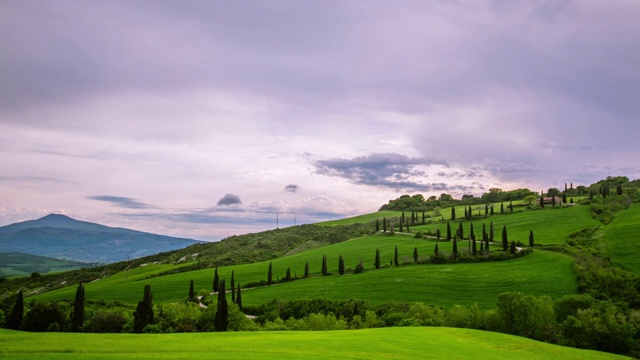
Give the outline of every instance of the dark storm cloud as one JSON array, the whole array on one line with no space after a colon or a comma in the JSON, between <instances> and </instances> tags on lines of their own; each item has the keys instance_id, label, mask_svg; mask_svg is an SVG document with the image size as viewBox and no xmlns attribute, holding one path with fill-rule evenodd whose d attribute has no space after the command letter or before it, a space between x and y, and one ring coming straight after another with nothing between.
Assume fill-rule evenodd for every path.
<instances>
[{"instance_id":1,"label":"dark storm cloud","mask_svg":"<svg viewBox=\"0 0 640 360\"><path fill-rule=\"evenodd\" d=\"M430 190L440 185L434 184L427 185L413 180L417 177L427 177L426 172L414 169L416 165L446 165L445 162L423 158L411 158L400 154L391 153L387 154L373 154L352 159L341 159L321 160L316 163L316 171L318 174L341 177L347 179L356 184L385 187L400 190Z\"/></svg>"},{"instance_id":2,"label":"dark storm cloud","mask_svg":"<svg viewBox=\"0 0 640 360\"><path fill-rule=\"evenodd\" d=\"M237 204L242 204L242 202L239 196L237 195L231 194L227 194L221 198L217 203L218 206L223 206Z\"/></svg>"},{"instance_id":3,"label":"dark storm cloud","mask_svg":"<svg viewBox=\"0 0 640 360\"><path fill-rule=\"evenodd\" d=\"M126 197L113 196L105 195L97 195L93 196L88 196L85 198L100 201L107 202L119 207L133 209L144 209L151 208L152 206L138 201L132 198Z\"/></svg>"},{"instance_id":4,"label":"dark storm cloud","mask_svg":"<svg viewBox=\"0 0 640 360\"><path fill-rule=\"evenodd\" d=\"M300 186L294 184L290 184L286 186L284 190L288 192L290 192L294 193L300 190Z\"/></svg>"}]
</instances>

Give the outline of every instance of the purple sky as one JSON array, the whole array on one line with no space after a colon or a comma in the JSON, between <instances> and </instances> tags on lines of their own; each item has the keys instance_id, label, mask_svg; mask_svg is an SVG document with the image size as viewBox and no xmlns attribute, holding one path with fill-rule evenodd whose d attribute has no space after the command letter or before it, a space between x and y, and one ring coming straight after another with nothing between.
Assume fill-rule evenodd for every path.
<instances>
[{"instance_id":1,"label":"purple sky","mask_svg":"<svg viewBox=\"0 0 640 360\"><path fill-rule=\"evenodd\" d=\"M208 240L275 227L275 212L282 226L320 221L376 211L380 205L403 194L481 194L491 187L545 189L564 186L565 181L586 185L610 175L640 176L640 2L634 1L263 1L66 1L3 0L0 9L0 225L39 217L54 212L107 225Z\"/></svg>"}]
</instances>

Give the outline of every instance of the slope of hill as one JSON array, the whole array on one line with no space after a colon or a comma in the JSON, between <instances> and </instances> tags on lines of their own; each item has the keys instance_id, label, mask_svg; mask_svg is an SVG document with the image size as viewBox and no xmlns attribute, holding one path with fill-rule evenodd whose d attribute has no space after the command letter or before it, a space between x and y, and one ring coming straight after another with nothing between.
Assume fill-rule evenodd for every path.
<instances>
[{"instance_id":1,"label":"slope of hill","mask_svg":"<svg viewBox=\"0 0 640 360\"><path fill-rule=\"evenodd\" d=\"M42 274L50 272L59 272L73 270L92 266L95 264L66 260L58 259L21 253L0 253L0 277L17 276L22 276L29 275L35 272Z\"/></svg>"},{"instance_id":2,"label":"slope of hill","mask_svg":"<svg viewBox=\"0 0 640 360\"><path fill-rule=\"evenodd\" d=\"M612 223L605 228L601 243L606 254L610 257L612 262L640 276L640 261L637 259L640 254L640 204L632 204L629 209L618 214Z\"/></svg>"},{"instance_id":3,"label":"slope of hill","mask_svg":"<svg viewBox=\"0 0 640 360\"><path fill-rule=\"evenodd\" d=\"M446 359L563 359L629 359L623 356L590 350L585 350L553 345L515 336L478 330L432 327L400 327L375 329L330 331L244 332L164 334L144 334L144 341L136 334L31 333L0 329L4 347L0 352L4 357L14 359L74 359L83 358L116 359L192 359L210 357L214 354L224 354L224 358L251 359Z\"/></svg>"},{"instance_id":4,"label":"slope of hill","mask_svg":"<svg viewBox=\"0 0 640 360\"><path fill-rule=\"evenodd\" d=\"M63 215L51 214L40 219L23 222L0 227L0 252L18 252L35 255L86 262L98 262L107 263L140 257L161 252L182 248L200 242L190 239L176 238L119 228L114 228L73 219Z\"/></svg>"}]
</instances>

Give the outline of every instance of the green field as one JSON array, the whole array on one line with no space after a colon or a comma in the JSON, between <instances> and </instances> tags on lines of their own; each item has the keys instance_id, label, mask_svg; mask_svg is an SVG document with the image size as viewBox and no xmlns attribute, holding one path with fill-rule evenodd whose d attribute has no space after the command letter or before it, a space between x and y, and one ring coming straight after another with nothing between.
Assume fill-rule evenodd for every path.
<instances>
[{"instance_id":1,"label":"green field","mask_svg":"<svg viewBox=\"0 0 640 360\"><path fill-rule=\"evenodd\" d=\"M476 330L433 327L405 327L358 330L303 332L247 332L162 334L158 335L45 333L34 333L0 330L0 358L17 360L26 359L52 360L65 359L201 359L217 358L234 359L423 359L427 358L448 359L564 359L628 359L622 356L594 351L557 346L520 337Z\"/></svg>"},{"instance_id":2,"label":"green field","mask_svg":"<svg viewBox=\"0 0 640 360\"><path fill-rule=\"evenodd\" d=\"M274 280L285 275L287 267L301 278L304 272L304 264L308 261L313 275L308 279L243 290L244 305L260 305L274 298L303 299L316 298L345 299L356 298L379 304L388 301L418 301L448 307L455 304L468 305L476 303L483 309L494 308L498 293L515 290L538 295L549 295L553 298L575 293L577 287L570 257L561 254L536 251L531 255L507 261L442 265L428 264L409 265L366 271L361 274L346 274L340 277L337 272L339 254L345 256L346 268L353 268L361 258L366 269L373 269L376 248L380 248L382 264L388 264L393 257L395 245L399 247L400 261L411 262L414 247L418 247L420 256L432 255L435 241L399 234L394 236L376 235L359 238L294 255L273 260ZM149 278L153 274L171 269L173 265L151 264L124 272L85 285L87 300L117 300L134 304L141 299L144 284L151 284L155 302L181 301L187 298L189 282L193 279L197 290L202 289L210 290L213 277L213 269L208 269ZM266 280L268 262L219 268L221 278L230 279L231 270L235 271L236 283L245 284L250 281ZM72 286L37 296L47 300L72 299L76 288ZM322 255L327 255L329 271L334 275L326 277L319 276ZM438 242L441 251L450 251L452 242ZM466 248L465 242L460 244L460 249Z\"/></svg>"},{"instance_id":3,"label":"green field","mask_svg":"<svg viewBox=\"0 0 640 360\"><path fill-rule=\"evenodd\" d=\"M633 272L640 276L640 204L632 204L630 208L617 214L615 220L610 224L605 227L600 243L604 251L611 259L613 263Z\"/></svg>"}]
</instances>

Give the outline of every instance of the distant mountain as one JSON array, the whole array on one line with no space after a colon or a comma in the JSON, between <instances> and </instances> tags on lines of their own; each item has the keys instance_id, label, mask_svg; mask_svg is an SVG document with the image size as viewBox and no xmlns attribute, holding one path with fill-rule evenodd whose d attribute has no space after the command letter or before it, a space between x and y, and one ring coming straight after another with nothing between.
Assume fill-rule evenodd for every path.
<instances>
[{"instance_id":1,"label":"distant mountain","mask_svg":"<svg viewBox=\"0 0 640 360\"><path fill-rule=\"evenodd\" d=\"M53 272L59 272L79 269L93 266L95 264L81 262L27 254L21 253L0 253L0 277L31 275L36 272L42 274Z\"/></svg>"},{"instance_id":2,"label":"distant mountain","mask_svg":"<svg viewBox=\"0 0 640 360\"><path fill-rule=\"evenodd\" d=\"M76 220L64 215L52 214L42 218L8 225L0 228L0 253L18 252L35 255L86 262L95 262L108 263L130 259L178 249L201 242L196 240L159 235L120 228L115 228L88 222Z\"/></svg>"}]
</instances>

